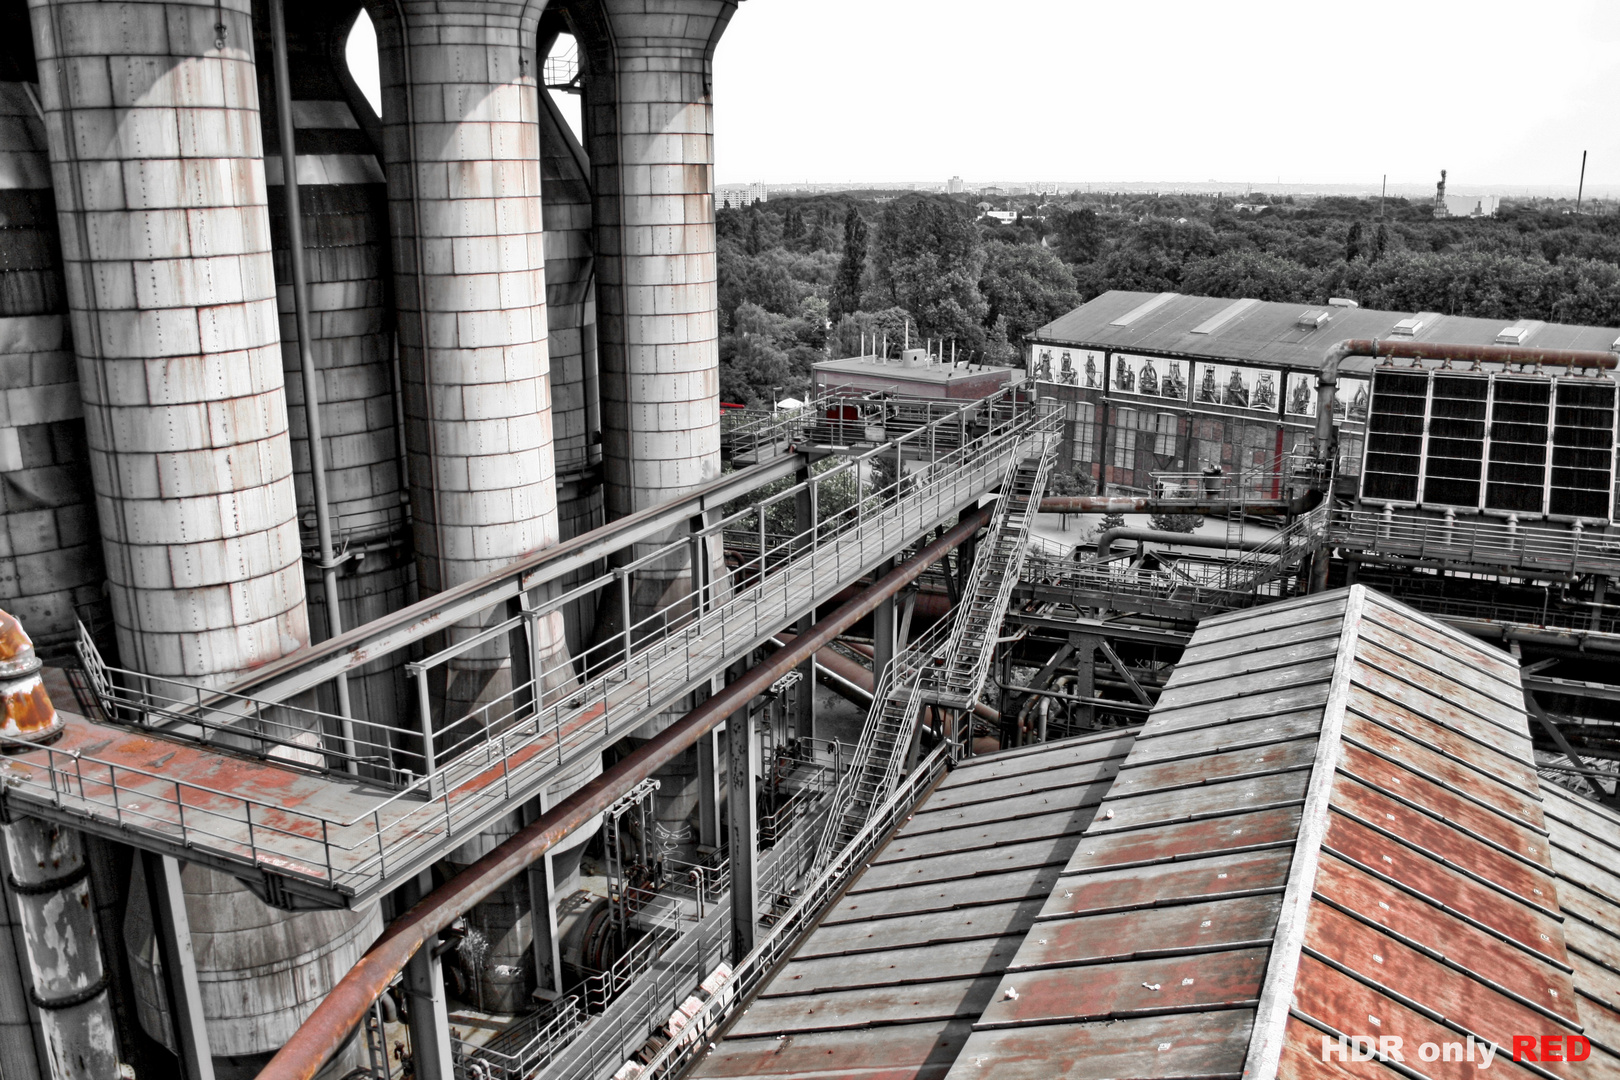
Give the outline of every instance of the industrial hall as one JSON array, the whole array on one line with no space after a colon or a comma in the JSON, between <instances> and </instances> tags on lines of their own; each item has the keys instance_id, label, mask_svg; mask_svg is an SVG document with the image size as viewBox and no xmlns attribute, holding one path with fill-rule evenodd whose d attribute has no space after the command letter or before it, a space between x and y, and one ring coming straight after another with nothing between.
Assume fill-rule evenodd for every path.
<instances>
[{"instance_id":1,"label":"industrial hall","mask_svg":"<svg viewBox=\"0 0 1620 1080\"><path fill-rule=\"evenodd\" d=\"M1110 292L1033 335L1024 367L969 363L935 341L882 341L819 363L809 400L778 408L720 410L712 75L737 0L9 0L0 10L0 863L0 1079L18 1080L628 1080L633 1077L1082 1078L1620 1076L1620 605L1614 462L1617 328L1602 329ZM358 83L347 59L359 26L375 32L380 106Z\"/></svg>"}]
</instances>

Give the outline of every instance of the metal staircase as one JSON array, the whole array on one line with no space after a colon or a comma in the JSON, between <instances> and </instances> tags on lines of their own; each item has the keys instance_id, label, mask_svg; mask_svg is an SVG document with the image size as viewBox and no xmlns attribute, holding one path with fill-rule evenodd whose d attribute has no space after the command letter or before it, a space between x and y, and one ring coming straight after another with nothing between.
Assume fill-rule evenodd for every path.
<instances>
[{"instance_id":1,"label":"metal staircase","mask_svg":"<svg viewBox=\"0 0 1620 1080\"><path fill-rule=\"evenodd\" d=\"M924 705L931 703L966 710L976 701L988 671L988 657L1021 568L1031 526L1058 442L1050 436L1034 445L1035 454L1012 461L1003 480L1000 499L963 593L964 602L896 657L877 679L871 710L847 772L839 779L814 865L823 866L864 827L873 808L881 806L896 787Z\"/></svg>"},{"instance_id":2,"label":"metal staircase","mask_svg":"<svg viewBox=\"0 0 1620 1080\"><path fill-rule=\"evenodd\" d=\"M936 677L925 678L924 700L959 711L975 705L985 682L998 632L1023 566L1032 525L1058 445L1052 439L1034 455L1013 464L1005 481L988 547L974 563L950 637L946 659Z\"/></svg>"}]
</instances>

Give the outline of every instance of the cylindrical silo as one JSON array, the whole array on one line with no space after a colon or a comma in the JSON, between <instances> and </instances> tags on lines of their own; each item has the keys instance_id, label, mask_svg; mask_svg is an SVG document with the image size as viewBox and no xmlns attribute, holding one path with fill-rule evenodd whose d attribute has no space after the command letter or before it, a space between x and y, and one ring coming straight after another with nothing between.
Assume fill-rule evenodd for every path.
<instances>
[{"instance_id":1,"label":"cylindrical silo","mask_svg":"<svg viewBox=\"0 0 1620 1080\"><path fill-rule=\"evenodd\" d=\"M211 1051L218 1080L250 1080L370 946L382 929L381 913L375 902L359 910L339 909L292 913L268 907L234 877L196 864L186 864L181 874ZM161 980L163 976L142 860L135 860L124 927L138 1014L146 1031L172 1050L175 1043ZM342 1076L363 1057L363 1048L356 1039L325 1068L323 1075Z\"/></svg>"},{"instance_id":2,"label":"cylindrical silo","mask_svg":"<svg viewBox=\"0 0 1620 1080\"><path fill-rule=\"evenodd\" d=\"M31 11L93 481L121 661L148 674L187 676L218 684L301 647L308 636L282 373L248 0L162 0L113 6L99 0L33 0Z\"/></svg>"},{"instance_id":3,"label":"cylindrical silo","mask_svg":"<svg viewBox=\"0 0 1620 1080\"><path fill-rule=\"evenodd\" d=\"M102 561L88 467L77 372L70 335L44 126L22 68L24 59L1 58L0 85L0 603L28 625L40 648L60 648L73 637L78 606L95 614L104 609Z\"/></svg>"},{"instance_id":4,"label":"cylindrical silo","mask_svg":"<svg viewBox=\"0 0 1620 1080\"><path fill-rule=\"evenodd\" d=\"M286 28L304 247L328 496L345 630L406 607L412 568L399 428L387 253L387 206L384 176L367 128L376 126L365 102L352 97L335 65L358 7L308 3L288 4ZM321 583L305 402L295 315L279 127L267 11L256 18L259 90L293 463L303 549L309 554L304 575L313 639L332 637ZM386 658L348 676L352 708L357 721L375 718L398 726L410 708L398 663ZM385 737L362 736L367 746Z\"/></svg>"},{"instance_id":5,"label":"cylindrical silo","mask_svg":"<svg viewBox=\"0 0 1620 1080\"><path fill-rule=\"evenodd\" d=\"M558 541L549 385L538 130L536 35L540 1L497 0L451 5L413 0L377 13L383 116L418 579L424 595L453 587ZM503 639L464 654L446 666L442 727L510 688L510 662ZM565 647L560 614L541 621L541 653L550 667ZM451 631L451 641L474 634L481 625L473 622Z\"/></svg>"}]
</instances>

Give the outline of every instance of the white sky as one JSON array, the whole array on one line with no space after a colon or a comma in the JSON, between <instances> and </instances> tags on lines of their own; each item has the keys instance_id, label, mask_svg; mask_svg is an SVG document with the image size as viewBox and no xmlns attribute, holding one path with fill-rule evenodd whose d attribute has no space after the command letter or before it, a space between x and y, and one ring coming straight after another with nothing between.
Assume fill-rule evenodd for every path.
<instances>
[{"instance_id":1,"label":"white sky","mask_svg":"<svg viewBox=\"0 0 1620 1080\"><path fill-rule=\"evenodd\" d=\"M745 0L719 45L715 75L716 178L719 183L885 181L1126 181L1315 184L1412 185L1428 191L1445 167L1454 192L1575 188L1582 150L1588 150L1587 192L1620 193L1620 6L1613 0L1250 0L1232 5L1199 0L1002 0L993 6L965 0ZM361 86L375 85L375 45L352 53ZM354 43L372 33L363 16Z\"/></svg>"},{"instance_id":2,"label":"white sky","mask_svg":"<svg viewBox=\"0 0 1620 1080\"><path fill-rule=\"evenodd\" d=\"M715 75L717 180L721 183L868 180L1015 180L1342 183L1432 185L1446 167L1453 191L1479 191L1576 184L1582 149L1590 151L1586 189L1620 189L1620 8L1613 0L1250 0L1230 4L1197 0L999 0L746 0L719 45Z\"/></svg>"}]
</instances>

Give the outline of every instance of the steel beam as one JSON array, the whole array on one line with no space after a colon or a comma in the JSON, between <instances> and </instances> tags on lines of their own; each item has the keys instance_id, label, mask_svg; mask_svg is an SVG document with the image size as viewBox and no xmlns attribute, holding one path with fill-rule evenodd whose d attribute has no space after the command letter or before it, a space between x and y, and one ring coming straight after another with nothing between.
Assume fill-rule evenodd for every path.
<instances>
[{"instance_id":1,"label":"steel beam","mask_svg":"<svg viewBox=\"0 0 1620 1080\"><path fill-rule=\"evenodd\" d=\"M731 877L730 893L733 957L741 957L751 952L757 942L759 913L758 850L758 807L755 784L762 772L760 745L750 707L731 717L727 725L727 807Z\"/></svg>"},{"instance_id":2,"label":"steel beam","mask_svg":"<svg viewBox=\"0 0 1620 1080\"><path fill-rule=\"evenodd\" d=\"M214 1080L214 1070L197 966L181 874L182 863L170 856L144 851L139 853L149 897L156 947L161 958L163 991L166 995L171 1032L182 1075L187 1080Z\"/></svg>"},{"instance_id":3,"label":"steel beam","mask_svg":"<svg viewBox=\"0 0 1620 1080\"><path fill-rule=\"evenodd\" d=\"M427 947L418 949L403 966L403 986L409 1002L408 1021L415 1077L419 1080L453 1080L453 1058L449 1038L449 1015L441 961L434 941L428 941ZM425 871L400 888L399 894L403 907L414 909L420 899L431 891L431 874Z\"/></svg>"}]
</instances>

